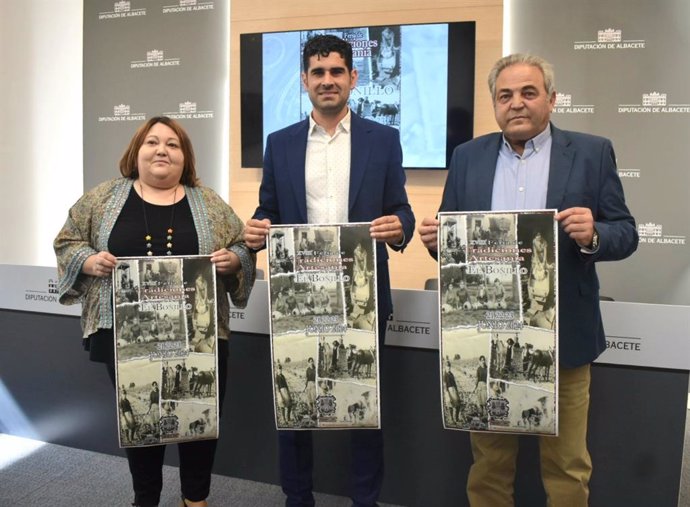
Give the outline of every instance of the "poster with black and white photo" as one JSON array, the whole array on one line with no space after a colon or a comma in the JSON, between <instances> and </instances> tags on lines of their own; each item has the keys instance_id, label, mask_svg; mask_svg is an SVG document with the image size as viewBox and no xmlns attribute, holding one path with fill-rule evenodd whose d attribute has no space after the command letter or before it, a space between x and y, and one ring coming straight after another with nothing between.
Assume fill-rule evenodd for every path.
<instances>
[{"instance_id":1,"label":"poster with black and white photo","mask_svg":"<svg viewBox=\"0 0 690 507\"><path fill-rule=\"evenodd\" d=\"M377 292L375 243L370 236L368 223L330 225L297 225L271 226L268 239L269 287L272 357L276 428L297 430L328 429L380 428Z\"/></svg>"},{"instance_id":2,"label":"poster with black and white photo","mask_svg":"<svg viewBox=\"0 0 690 507\"><path fill-rule=\"evenodd\" d=\"M215 268L208 256L183 256L120 258L113 273L114 329L119 441L120 447L138 447L213 438L218 438L218 394L216 345L217 339L216 319L217 313Z\"/></svg>"},{"instance_id":3,"label":"poster with black and white photo","mask_svg":"<svg viewBox=\"0 0 690 507\"><path fill-rule=\"evenodd\" d=\"M446 429L550 435L558 435L558 320L558 252L556 210L498 212L440 213L438 240L441 386L443 423Z\"/></svg>"}]
</instances>

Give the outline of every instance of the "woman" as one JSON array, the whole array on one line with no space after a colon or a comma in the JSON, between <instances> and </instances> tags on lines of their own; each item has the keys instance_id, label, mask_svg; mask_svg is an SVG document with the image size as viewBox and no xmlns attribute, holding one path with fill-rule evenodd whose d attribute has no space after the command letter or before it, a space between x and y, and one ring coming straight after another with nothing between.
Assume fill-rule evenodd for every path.
<instances>
[{"instance_id":1,"label":"woman","mask_svg":"<svg viewBox=\"0 0 690 507\"><path fill-rule=\"evenodd\" d=\"M227 367L229 307L226 291L238 307L245 307L254 280L256 260L241 240L243 224L230 207L212 190L200 186L196 176L193 148L187 134L177 122L166 117L153 117L138 129L120 161L121 178L103 183L87 193L70 209L66 223L54 242L58 265L60 303L66 304L81 303L84 342L92 361L105 362L114 385L112 286L111 274L118 256L210 255L217 272L219 400L222 409ZM204 506L209 492L211 471L217 440L205 440L178 444L183 502L185 506ZM162 468L165 446L126 448L133 481L136 505L144 507L158 505L162 485Z\"/></svg>"},{"instance_id":2,"label":"woman","mask_svg":"<svg viewBox=\"0 0 690 507\"><path fill-rule=\"evenodd\" d=\"M209 297L208 283L200 273L195 280L195 287L192 317L193 336L192 343L194 352L207 353L212 353L214 349L213 337L210 333L211 319L211 301Z\"/></svg>"},{"instance_id":3,"label":"woman","mask_svg":"<svg viewBox=\"0 0 690 507\"><path fill-rule=\"evenodd\" d=\"M307 366L305 374L305 386L304 390L306 394L307 398L307 402L309 409L310 414L315 415L316 387L316 372L313 358L309 356Z\"/></svg>"}]
</instances>

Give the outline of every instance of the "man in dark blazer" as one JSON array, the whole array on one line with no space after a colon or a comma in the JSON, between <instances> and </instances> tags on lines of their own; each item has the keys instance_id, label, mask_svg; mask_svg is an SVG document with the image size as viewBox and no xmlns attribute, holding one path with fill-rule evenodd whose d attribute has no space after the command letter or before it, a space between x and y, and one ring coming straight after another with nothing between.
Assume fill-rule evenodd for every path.
<instances>
[{"instance_id":1,"label":"man in dark blazer","mask_svg":"<svg viewBox=\"0 0 690 507\"><path fill-rule=\"evenodd\" d=\"M599 283L595 268L595 262L624 259L635 251L638 241L635 223L625 203L622 186L616 170L615 155L610 141L601 137L559 130L549 122L555 99L553 69L547 62L536 56L516 54L505 57L495 64L489 76L489 87L492 95L496 119L502 131L480 137L457 147L452 157L440 211L471 211L555 208L559 210L555 218L559 221L559 356L560 364L559 395L559 437L540 437L541 472L550 505L587 506L592 466L586 443L587 419L589 403L590 365L606 347L599 305ZM471 506L513 506L513 486L518 446L515 435L471 433L474 462L468 478L467 491ZM435 255L438 219L425 217L419 229L420 237L427 248Z\"/></svg>"},{"instance_id":2,"label":"man in dark blazer","mask_svg":"<svg viewBox=\"0 0 690 507\"><path fill-rule=\"evenodd\" d=\"M371 222L370 234L377 242L377 254L379 345L383 344L387 319L392 312L387 246L401 252L414 234L414 217L407 199L398 130L359 117L348 108L349 93L357 84L357 70L353 69L351 44L331 35L321 35L311 38L304 47L302 80L314 109L308 119L271 134L267 140L258 208L245 227L245 242L253 249L263 248L270 224ZM314 506L312 491L312 432L280 430L279 435L281 482L288 506ZM379 430L352 430L351 435L352 459L352 499L355 506L375 506L383 480L383 439Z\"/></svg>"}]
</instances>

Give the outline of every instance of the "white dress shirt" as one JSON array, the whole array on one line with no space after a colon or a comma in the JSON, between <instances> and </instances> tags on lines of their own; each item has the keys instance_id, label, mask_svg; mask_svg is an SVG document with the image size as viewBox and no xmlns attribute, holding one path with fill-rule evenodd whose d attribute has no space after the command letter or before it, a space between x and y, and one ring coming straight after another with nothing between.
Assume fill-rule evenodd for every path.
<instances>
[{"instance_id":1,"label":"white dress shirt","mask_svg":"<svg viewBox=\"0 0 690 507\"><path fill-rule=\"evenodd\" d=\"M307 213L308 222L312 224L325 223L347 223L348 219L351 146L351 113L349 109L347 114L337 125L334 135L330 136L322 127L317 124L310 114L309 121L309 128L306 151L305 178Z\"/></svg>"}]
</instances>

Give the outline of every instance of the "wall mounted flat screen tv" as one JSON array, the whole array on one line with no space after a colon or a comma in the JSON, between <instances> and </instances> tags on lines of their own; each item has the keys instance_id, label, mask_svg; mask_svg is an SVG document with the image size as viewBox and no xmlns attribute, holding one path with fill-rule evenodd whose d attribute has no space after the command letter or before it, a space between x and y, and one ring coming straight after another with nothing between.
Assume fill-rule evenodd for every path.
<instances>
[{"instance_id":1,"label":"wall mounted flat screen tv","mask_svg":"<svg viewBox=\"0 0 690 507\"><path fill-rule=\"evenodd\" d=\"M240 34L241 110L241 167L261 167L266 137L271 133L308 117L312 107L301 83L301 51L306 41L313 35L326 33L337 35L353 45L353 64L359 75L357 87L351 93L349 106L356 114L399 129L403 151L403 164L406 169L445 169L455 146L472 138L473 132L475 45L475 22L453 22L447 23L371 26L333 29Z\"/></svg>"}]
</instances>

